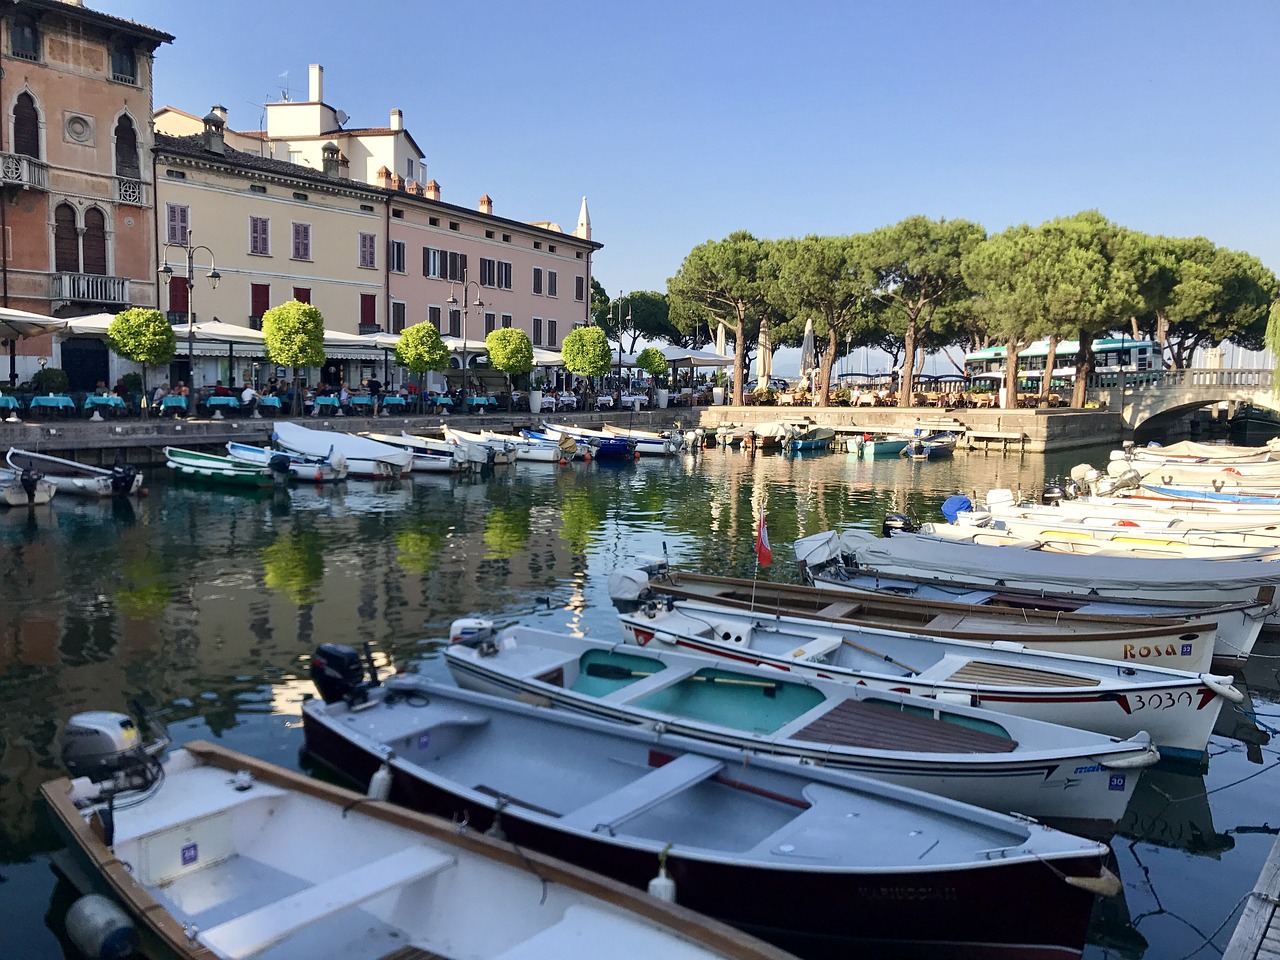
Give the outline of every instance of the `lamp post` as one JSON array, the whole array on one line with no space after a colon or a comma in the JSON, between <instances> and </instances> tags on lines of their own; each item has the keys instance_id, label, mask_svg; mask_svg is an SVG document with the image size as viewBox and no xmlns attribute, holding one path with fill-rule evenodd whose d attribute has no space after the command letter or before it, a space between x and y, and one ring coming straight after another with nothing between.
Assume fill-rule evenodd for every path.
<instances>
[{"instance_id":1,"label":"lamp post","mask_svg":"<svg viewBox=\"0 0 1280 960\"><path fill-rule=\"evenodd\" d=\"M633 316L628 297L621 297L610 306L609 315L613 318L616 314L615 326L619 339L619 352L618 356L619 364L618 376L620 395L621 391L623 352L623 339L624 321L627 326L633 325ZM624 300L626 300L628 309L624 318L621 313L621 307Z\"/></svg>"},{"instance_id":2,"label":"lamp post","mask_svg":"<svg viewBox=\"0 0 1280 960\"><path fill-rule=\"evenodd\" d=\"M479 297L480 285L477 281L463 279L464 294L462 304L462 365L461 410L466 413L467 393L468 354L467 320L468 316L468 292L471 287L475 287L477 297L471 305L481 309L485 306L483 302ZM456 307L459 302L453 293L451 284L450 295L446 302L451 308Z\"/></svg>"},{"instance_id":3,"label":"lamp post","mask_svg":"<svg viewBox=\"0 0 1280 960\"><path fill-rule=\"evenodd\" d=\"M209 258L209 272L207 276L212 290L217 288L220 277L215 265L213 251L205 245L193 246L191 240L194 231L187 229L185 243L169 242L165 244L161 255L165 265L158 271L162 282L167 286L173 278L173 271L167 262L171 247L185 256L186 268L185 281L187 288L187 329L188 377L191 381L189 406L187 412L188 417L194 413L196 393L194 375L194 333L192 304L194 287L193 276L195 255L200 251L207 253Z\"/></svg>"}]
</instances>

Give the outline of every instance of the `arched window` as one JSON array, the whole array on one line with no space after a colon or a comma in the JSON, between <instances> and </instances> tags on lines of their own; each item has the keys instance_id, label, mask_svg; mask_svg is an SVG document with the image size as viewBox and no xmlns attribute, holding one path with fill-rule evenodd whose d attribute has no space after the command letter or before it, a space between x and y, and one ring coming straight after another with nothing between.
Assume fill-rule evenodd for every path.
<instances>
[{"instance_id":1,"label":"arched window","mask_svg":"<svg viewBox=\"0 0 1280 960\"><path fill-rule=\"evenodd\" d=\"M137 75L136 58L133 47L124 41L117 41L111 48L110 59L112 79L118 82L137 84Z\"/></svg>"},{"instance_id":2,"label":"arched window","mask_svg":"<svg viewBox=\"0 0 1280 960\"><path fill-rule=\"evenodd\" d=\"M39 159L39 118L34 98L25 91L17 96L13 112L13 148L15 153Z\"/></svg>"},{"instance_id":3,"label":"arched window","mask_svg":"<svg viewBox=\"0 0 1280 960\"><path fill-rule=\"evenodd\" d=\"M117 177L140 179L140 164L136 133L133 123L129 117L121 115L115 128L115 156Z\"/></svg>"},{"instance_id":4,"label":"arched window","mask_svg":"<svg viewBox=\"0 0 1280 960\"><path fill-rule=\"evenodd\" d=\"M83 237L83 273L106 276L107 272L107 249L105 216L101 210L95 207L87 210L85 214L85 227Z\"/></svg>"},{"instance_id":5,"label":"arched window","mask_svg":"<svg viewBox=\"0 0 1280 960\"><path fill-rule=\"evenodd\" d=\"M75 212L71 205L62 202L55 210L54 240L55 244L55 272L80 272L79 238L77 232Z\"/></svg>"},{"instance_id":6,"label":"arched window","mask_svg":"<svg viewBox=\"0 0 1280 960\"><path fill-rule=\"evenodd\" d=\"M24 59L34 61L40 61L40 34L35 20L28 16L20 15L15 18L11 31L11 51L13 56Z\"/></svg>"}]
</instances>

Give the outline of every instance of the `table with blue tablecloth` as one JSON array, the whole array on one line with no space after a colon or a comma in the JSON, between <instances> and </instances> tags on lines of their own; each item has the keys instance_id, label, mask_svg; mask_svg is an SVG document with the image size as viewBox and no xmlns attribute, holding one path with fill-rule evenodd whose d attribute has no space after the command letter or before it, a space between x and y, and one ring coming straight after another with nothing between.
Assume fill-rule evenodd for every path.
<instances>
[{"instance_id":1,"label":"table with blue tablecloth","mask_svg":"<svg viewBox=\"0 0 1280 960\"><path fill-rule=\"evenodd\" d=\"M337 415L341 413L340 397L332 396L318 396L314 398L312 410L312 415L318 415L323 411L327 414Z\"/></svg>"},{"instance_id":2,"label":"table with blue tablecloth","mask_svg":"<svg viewBox=\"0 0 1280 960\"><path fill-rule=\"evenodd\" d=\"M29 405L29 410L48 409L64 414L75 409L75 403L71 397L67 395L48 394L50 395L40 395L33 397Z\"/></svg>"},{"instance_id":3,"label":"table with blue tablecloth","mask_svg":"<svg viewBox=\"0 0 1280 960\"><path fill-rule=\"evenodd\" d=\"M373 402L371 397L367 395L360 395L350 397L350 403L354 413L354 408L361 408L361 412L367 412L367 408L371 408Z\"/></svg>"},{"instance_id":4,"label":"table with blue tablecloth","mask_svg":"<svg viewBox=\"0 0 1280 960\"><path fill-rule=\"evenodd\" d=\"M164 396L160 403L160 412L162 416L166 410L179 411L185 411L187 408L187 401L185 397L175 396Z\"/></svg>"},{"instance_id":5,"label":"table with blue tablecloth","mask_svg":"<svg viewBox=\"0 0 1280 960\"><path fill-rule=\"evenodd\" d=\"M396 407L400 410L405 410L407 404L405 398L397 395L385 397L382 402L384 408Z\"/></svg>"},{"instance_id":6,"label":"table with blue tablecloth","mask_svg":"<svg viewBox=\"0 0 1280 960\"><path fill-rule=\"evenodd\" d=\"M20 405L18 400L16 397L4 395L0 395L0 409L17 410Z\"/></svg>"},{"instance_id":7,"label":"table with blue tablecloth","mask_svg":"<svg viewBox=\"0 0 1280 960\"><path fill-rule=\"evenodd\" d=\"M205 400L206 406L216 414L221 412L219 408L225 407L231 410L239 409L241 405L238 397L232 396L211 396Z\"/></svg>"},{"instance_id":8,"label":"table with blue tablecloth","mask_svg":"<svg viewBox=\"0 0 1280 960\"><path fill-rule=\"evenodd\" d=\"M495 398L484 396L467 396L466 403L469 409L473 410L478 409L486 409L497 406L497 402Z\"/></svg>"},{"instance_id":9,"label":"table with blue tablecloth","mask_svg":"<svg viewBox=\"0 0 1280 960\"><path fill-rule=\"evenodd\" d=\"M112 395L90 395L85 397L82 407L87 414L91 411L96 412L98 408L103 408L118 415L124 413L127 408L125 402L121 397Z\"/></svg>"},{"instance_id":10,"label":"table with blue tablecloth","mask_svg":"<svg viewBox=\"0 0 1280 960\"><path fill-rule=\"evenodd\" d=\"M272 408L276 410L282 409L282 403L279 397L272 395L258 397L258 407L263 407Z\"/></svg>"}]
</instances>

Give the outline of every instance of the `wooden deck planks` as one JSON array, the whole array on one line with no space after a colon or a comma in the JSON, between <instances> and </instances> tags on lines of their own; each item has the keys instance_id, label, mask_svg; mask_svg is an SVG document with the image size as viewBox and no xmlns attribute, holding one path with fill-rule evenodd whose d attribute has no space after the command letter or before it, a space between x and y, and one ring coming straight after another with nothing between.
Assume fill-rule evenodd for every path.
<instances>
[{"instance_id":1,"label":"wooden deck planks","mask_svg":"<svg viewBox=\"0 0 1280 960\"><path fill-rule=\"evenodd\" d=\"M838 745L887 750L902 750L929 753L997 753L1012 752L1018 745L1014 740L929 717L894 710L892 704L878 704L849 700L843 702L794 735L795 739Z\"/></svg>"},{"instance_id":2,"label":"wooden deck planks","mask_svg":"<svg viewBox=\"0 0 1280 960\"><path fill-rule=\"evenodd\" d=\"M945 679L950 682L957 682L999 686L1055 687L1095 687L1101 682L1098 678L1023 667L1015 664L974 660L967 663L960 669Z\"/></svg>"},{"instance_id":3,"label":"wooden deck planks","mask_svg":"<svg viewBox=\"0 0 1280 960\"><path fill-rule=\"evenodd\" d=\"M1273 846L1254 888L1247 899L1233 935L1223 955L1223 960L1277 960L1280 956L1280 922L1277 918L1277 906L1280 899L1280 837Z\"/></svg>"}]
</instances>

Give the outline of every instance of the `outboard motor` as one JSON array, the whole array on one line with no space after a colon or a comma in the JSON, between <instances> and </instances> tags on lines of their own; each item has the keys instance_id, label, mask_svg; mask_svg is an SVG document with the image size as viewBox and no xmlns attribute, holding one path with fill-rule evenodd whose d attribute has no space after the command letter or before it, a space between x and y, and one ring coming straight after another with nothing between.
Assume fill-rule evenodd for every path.
<instances>
[{"instance_id":1,"label":"outboard motor","mask_svg":"<svg viewBox=\"0 0 1280 960\"><path fill-rule=\"evenodd\" d=\"M460 618L452 622L449 634L450 644L458 644L473 648L483 656L494 656L499 650L495 635L495 625L493 621L482 618L468 617L470 618Z\"/></svg>"},{"instance_id":2,"label":"outboard motor","mask_svg":"<svg viewBox=\"0 0 1280 960\"><path fill-rule=\"evenodd\" d=\"M1135 490L1140 489L1143 476L1139 471L1131 468L1125 471L1115 478L1115 484L1113 488L1113 492L1128 490Z\"/></svg>"},{"instance_id":3,"label":"outboard motor","mask_svg":"<svg viewBox=\"0 0 1280 960\"><path fill-rule=\"evenodd\" d=\"M1070 469L1069 478L1078 485L1086 485L1089 474L1095 470L1090 464L1079 464Z\"/></svg>"},{"instance_id":4,"label":"outboard motor","mask_svg":"<svg viewBox=\"0 0 1280 960\"><path fill-rule=\"evenodd\" d=\"M110 483L113 496L127 496L132 492L137 475L137 468L128 464L116 464L111 471Z\"/></svg>"},{"instance_id":5,"label":"outboard motor","mask_svg":"<svg viewBox=\"0 0 1280 960\"><path fill-rule=\"evenodd\" d=\"M1045 487L1042 493L1042 503L1046 505L1056 505L1068 497L1062 486L1055 484L1050 484Z\"/></svg>"},{"instance_id":6,"label":"outboard motor","mask_svg":"<svg viewBox=\"0 0 1280 960\"><path fill-rule=\"evenodd\" d=\"M27 468L22 470L19 476L20 485L27 495L28 503L34 503L41 475L35 469Z\"/></svg>"},{"instance_id":7,"label":"outboard motor","mask_svg":"<svg viewBox=\"0 0 1280 960\"><path fill-rule=\"evenodd\" d=\"M906 515L901 513L888 513L884 518L882 525L881 536L885 538L891 537L894 532L911 533L916 532L918 528L914 521Z\"/></svg>"},{"instance_id":8,"label":"outboard motor","mask_svg":"<svg viewBox=\"0 0 1280 960\"><path fill-rule=\"evenodd\" d=\"M611 572L608 578L608 589L610 598L616 610L622 613L633 613L639 610L652 599L648 571L642 568L619 568Z\"/></svg>"},{"instance_id":9,"label":"outboard motor","mask_svg":"<svg viewBox=\"0 0 1280 960\"><path fill-rule=\"evenodd\" d=\"M311 678L319 694L326 704L344 701L353 706L367 701L367 690L376 684L376 680L366 681L364 665L358 652L353 647L337 644L321 644L313 653L310 670Z\"/></svg>"},{"instance_id":10,"label":"outboard motor","mask_svg":"<svg viewBox=\"0 0 1280 960\"><path fill-rule=\"evenodd\" d=\"M273 475L277 486L286 483L291 475L291 458L287 453L278 452L273 454L268 458L267 465Z\"/></svg>"},{"instance_id":11,"label":"outboard motor","mask_svg":"<svg viewBox=\"0 0 1280 960\"><path fill-rule=\"evenodd\" d=\"M941 512L948 523L955 524L959 513L973 511L973 501L966 495L956 495L947 498L941 506Z\"/></svg>"},{"instance_id":12,"label":"outboard motor","mask_svg":"<svg viewBox=\"0 0 1280 960\"><path fill-rule=\"evenodd\" d=\"M82 804L106 798L109 805L118 793L148 790L161 779L161 768L157 757L170 742L161 725L159 739L146 745L138 728L130 717L122 713L107 711L89 711L72 716L63 731L61 760L73 779L73 801Z\"/></svg>"}]
</instances>

